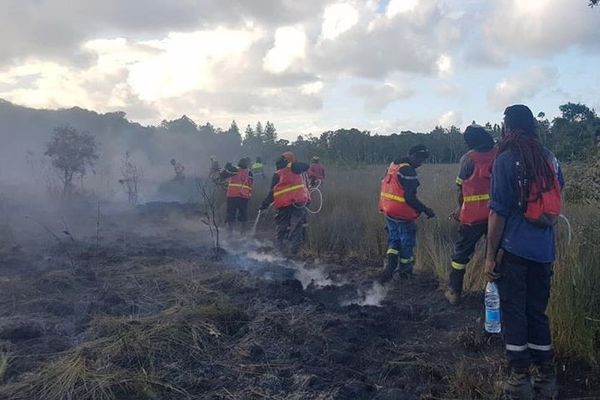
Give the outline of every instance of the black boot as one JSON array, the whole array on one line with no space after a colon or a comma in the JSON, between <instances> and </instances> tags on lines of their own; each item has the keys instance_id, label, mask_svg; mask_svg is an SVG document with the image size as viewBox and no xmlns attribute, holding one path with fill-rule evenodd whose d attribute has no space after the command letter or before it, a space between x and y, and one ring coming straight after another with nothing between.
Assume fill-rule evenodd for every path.
<instances>
[{"instance_id":1,"label":"black boot","mask_svg":"<svg viewBox=\"0 0 600 400\"><path fill-rule=\"evenodd\" d=\"M534 390L536 395L536 399L546 399L551 400L556 399L558 395L556 371L554 364L550 362L538 366L538 372L534 378Z\"/></svg>"},{"instance_id":2,"label":"black boot","mask_svg":"<svg viewBox=\"0 0 600 400\"><path fill-rule=\"evenodd\" d=\"M381 283L384 284L388 282L392 279L394 273L397 268L398 264L398 259L399 259L397 254L388 254L384 263L384 270L380 278Z\"/></svg>"},{"instance_id":3,"label":"black boot","mask_svg":"<svg viewBox=\"0 0 600 400\"><path fill-rule=\"evenodd\" d=\"M461 299L465 270L459 270L452 268L450 272L449 282L449 286L446 291L445 294L446 299L448 300L450 304L455 305L459 303Z\"/></svg>"},{"instance_id":4,"label":"black boot","mask_svg":"<svg viewBox=\"0 0 600 400\"><path fill-rule=\"evenodd\" d=\"M501 390L506 397L515 400L531 400L533 395L533 390L530 373L528 368L512 368L510 371L509 376L504 380L497 382L496 383L497 388Z\"/></svg>"}]
</instances>

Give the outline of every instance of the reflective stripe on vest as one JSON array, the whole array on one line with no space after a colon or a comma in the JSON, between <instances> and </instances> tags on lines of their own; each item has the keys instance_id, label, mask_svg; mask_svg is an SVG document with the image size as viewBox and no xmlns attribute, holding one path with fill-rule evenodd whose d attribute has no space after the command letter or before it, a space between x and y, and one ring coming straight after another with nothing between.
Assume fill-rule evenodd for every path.
<instances>
[{"instance_id":1,"label":"reflective stripe on vest","mask_svg":"<svg viewBox=\"0 0 600 400\"><path fill-rule=\"evenodd\" d=\"M242 189L246 189L250 191L252 191L252 188L253 187L242 184L231 183L227 186L232 187L238 187Z\"/></svg>"},{"instance_id":2,"label":"reflective stripe on vest","mask_svg":"<svg viewBox=\"0 0 600 400\"><path fill-rule=\"evenodd\" d=\"M274 197L276 197L286 193L302 189L302 191L305 187L305 185L303 184L299 184L297 185L289 186L277 191L278 192L274 192Z\"/></svg>"},{"instance_id":3,"label":"reflective stripe on vest","mask_svg":"<svg viewBox=\"0 0 600 400\"><path fill-rule=\"evenodd\" d=\"M401 203L405 203L405 198L401 196L395 195L391 193L389 193L381 192L380 195L385 198L396 201Z\"/></svg>"},{"instance_id":4,"label":"reflective stripe on vest","mask_svg":"<svg viewBox=\"0 0 600 400\"><path fill-rule=\"evenodd\" d=\"M463 201L468 203L468 202L487 201L491 200L490 199L490 195L488 194L483 194L479 195L475 195L465 196L463 199Z\"/></svg>"}]
</instances>

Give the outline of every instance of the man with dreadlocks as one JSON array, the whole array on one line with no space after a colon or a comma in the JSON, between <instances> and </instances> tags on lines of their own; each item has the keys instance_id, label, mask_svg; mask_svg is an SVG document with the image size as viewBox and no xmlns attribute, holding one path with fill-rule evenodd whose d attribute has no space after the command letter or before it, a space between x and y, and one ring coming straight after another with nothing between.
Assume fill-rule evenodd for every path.
<instances>
[{"instance_id":1,"label":"man with dreadlocks","mask_svg":"<svg viewBox=\"0 0 600 400\"><path fill-rule=\"evenodd\" d=\"M536 131L536 121L530 109L523 105L514 105L507 108L504 113L503 136L498 148L498 155L493 167L492 175L490 209L485 269L489 279L498 282L507 359L510 372L508 378L499 384L510 398L530 399L535 389L536 398L553 399L556 395L556 374L553 359L549 322L546 312L550 291L552 264L555 259L555 238L554 225L560 212L562 176L558 162L553 154L542 145ZM532 364L539 369L532 387L530 368Z\"/></svg>"}]
</instances>

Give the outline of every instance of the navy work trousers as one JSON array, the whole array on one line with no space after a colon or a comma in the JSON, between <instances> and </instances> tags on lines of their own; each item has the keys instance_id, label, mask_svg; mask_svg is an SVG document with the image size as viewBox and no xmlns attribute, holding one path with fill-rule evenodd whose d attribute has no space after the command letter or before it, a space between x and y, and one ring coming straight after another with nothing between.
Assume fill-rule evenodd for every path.
<instances>
[{"instance_id":1,"label":"navy work trousers","mask_svg":"<svg viewBox=\"0 0 600 400\"><path fill-rule=\"evenodd\" d=\"M513 368L527 368L532 363L539 365L551 362L553 357L549 320L546 314L546 310L549 300L552 271L552 264L530 261L506 252L498 269L501 276L498 282L500 297L501 312L508 364Z\"/></svg>"}]
</instances>

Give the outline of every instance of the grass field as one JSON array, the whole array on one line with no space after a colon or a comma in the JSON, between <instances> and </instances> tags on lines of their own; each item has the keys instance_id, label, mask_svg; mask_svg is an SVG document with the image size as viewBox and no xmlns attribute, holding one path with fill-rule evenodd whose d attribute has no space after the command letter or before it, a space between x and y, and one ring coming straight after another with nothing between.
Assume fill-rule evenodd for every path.
<instances>
[{"instance_id":1,"label":"grass field","mask_svg":"<svg viewBox=\"0 0 600 400\"><path fill-rule=\"evenodd\" d=\"M600 250L600 211L597 205L578 205L566 203L562 212L569 218L573 229L570 244L567 225L562 220L558 228L558 249L559 257L554 269L551 303L549 308L557 353L561 357L573 358L597 366L600 360ZM359 268L363 265L382 264L384 251L387 245L382 216L378 212L377 205L380 180L386 170L384 166L347 170L329 167L327 179L323 184L324 206L321 213L311 217L306 251L312 255L322 257L336 257L345 261L348 268ZM456 207L455 180L457 165L425 165L419 171L421 186L419 194L422 201L435 210L437 218L430 220L420 218L416 259L417 270L434 273L440 280L447 280L449 262L458 225L448 217ZM481 291L485 284L482 268L482 242L480 250L469 265L465 281L466 291ZM257 192L262 196L265 184Z\"/></svg>"}]
</instances>

